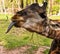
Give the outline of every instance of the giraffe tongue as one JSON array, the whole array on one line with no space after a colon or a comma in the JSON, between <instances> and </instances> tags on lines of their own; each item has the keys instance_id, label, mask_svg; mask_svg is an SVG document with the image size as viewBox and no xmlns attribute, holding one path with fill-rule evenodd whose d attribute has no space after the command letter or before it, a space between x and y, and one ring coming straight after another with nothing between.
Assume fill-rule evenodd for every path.
<instances>
[{"instance_id":1,"label":"giraffe tongue","mask_svg":"<svg viewBox=\"0 0 60 54\"><path fill-rule=\"evenodd\" d=\"M7 34L9 32L16 22L11 22L6 32Z\"/></svg>"}]
</instances>

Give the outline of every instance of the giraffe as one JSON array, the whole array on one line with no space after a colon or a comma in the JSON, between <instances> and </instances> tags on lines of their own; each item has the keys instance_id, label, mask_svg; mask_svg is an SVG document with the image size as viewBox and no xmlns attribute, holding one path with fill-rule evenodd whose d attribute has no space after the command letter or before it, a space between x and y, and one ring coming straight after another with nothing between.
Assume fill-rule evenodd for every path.
<instances>
[{"instance_id":1,"label":"giraffe","mask_svg":"<svg viewBox=\"0 0 60 54\"><path fill-rule=\"evenodd\" d=\"M46 11L47 3L48 2L44 2L43 5L44 6L38 6L40 5L36 3L32 4L24 9L20 11L16 12L16 13L11 19L12 22L10 24L8 28L6 33L8 33L11 29L13 26L18 27L22 27L31 32L35 32L44 36L48 38L49 38L53 39L50 50L48 54L60 54L60 28L59 21L55 21L48 19Z\"/></svg>"}]
</instances>

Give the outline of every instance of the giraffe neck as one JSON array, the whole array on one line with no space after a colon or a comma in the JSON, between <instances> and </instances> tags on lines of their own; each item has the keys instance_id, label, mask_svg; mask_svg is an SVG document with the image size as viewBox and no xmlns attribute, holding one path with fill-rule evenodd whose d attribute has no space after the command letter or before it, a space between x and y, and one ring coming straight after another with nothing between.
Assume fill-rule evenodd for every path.
<instances>
[{"instance_id":1,"label":"giraffe neck","mask_svg":"<svg viewBox=\"0 0 60 54\"><path fill-rule=\"evenodd\" d=\"M45 30L45 32L41 32L43 33L41 34L51 39L60 39L60 28L58 27L56 28L51 25L50 24L48 20L48 23L44 30Z\"/></svg>"}]
</instances>

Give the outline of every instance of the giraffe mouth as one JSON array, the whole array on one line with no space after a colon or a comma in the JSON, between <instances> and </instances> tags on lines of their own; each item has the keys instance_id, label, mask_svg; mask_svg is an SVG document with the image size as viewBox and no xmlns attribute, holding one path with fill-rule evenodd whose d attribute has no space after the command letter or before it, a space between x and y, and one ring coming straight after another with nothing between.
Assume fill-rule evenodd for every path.
<instances>
[{"instance_id":1,"label":"giraffe mouth","mask_svg":"<svg viewBox=\"0 0 60 54\"><path fill-rule=\"evenodd\" d=\"M8 33L16 23L17 22L11 22L10 25L9 25L7 30L6 33Z\"/></svg>"}]
</instances>

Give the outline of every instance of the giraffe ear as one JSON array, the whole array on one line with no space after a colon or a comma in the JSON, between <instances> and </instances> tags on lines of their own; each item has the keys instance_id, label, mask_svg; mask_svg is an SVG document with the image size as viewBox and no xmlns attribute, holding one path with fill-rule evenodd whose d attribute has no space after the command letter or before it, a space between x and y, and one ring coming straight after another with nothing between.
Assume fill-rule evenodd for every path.
<instances>
[{"instance_id":1,"label":"giraffe ear","mask_svg":"<svg viewBox=\"0 0 60 54\"><path fill-rule=\"evenodd\" d=\"M46 9L47 5L47 1L44 1L43 4L44 9Z\"/></svg>"}]
</instances>

